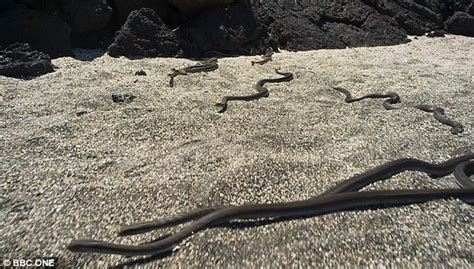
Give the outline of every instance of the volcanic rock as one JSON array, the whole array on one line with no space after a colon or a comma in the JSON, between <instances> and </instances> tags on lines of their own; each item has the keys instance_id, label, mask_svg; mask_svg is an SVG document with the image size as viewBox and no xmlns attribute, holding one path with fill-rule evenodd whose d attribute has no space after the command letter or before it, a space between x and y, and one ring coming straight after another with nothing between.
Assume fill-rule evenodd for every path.
<instances>
[{"instance_id":1,"label":"volcanic rock","mask_svg":"<svg viewBox=\"0 0 474 269\"><path fill-rule=\"evenodd\" d=\"M177 34L181 40L186 40L188 43L181 42L182 46L186 47L186 51L191 51L192 55L201 56L205 51L212 50L216 50L228 52L238 49L244 44L257 38L258 34L257 25L254 15L250 6L246 1L238 1L234 3L223 7L217 7L206 9L195 16L177 30Z\"/></svg>"},{"instance_id":2,"label":"volcanic rock","mask_svg":"<svg viewBox=\"0 0 474 269\"><path fill-rule=\"evenodd\" d=\"M52 72L54 71L51 59L48 55L38 51L33 50L28 44L22 43L15 43L0 51L0 75L5 76L19 78L25 76L37 76Z\"/></svg>"},{"instance_id":3,"label":"volcanic rock","mask_svg":"<svg viewBox=\"0 0 474 269\"><path fill-rule=\"evenodd\" d=\"M474 16L464 12L456 12L454 15L449 18L446 22L446 28L449 33L474 37Z\"/></svg>"},{"instance_id":4,"label":"volcanic rock","mask_svg":"<svg viewBox=\"0 0 474 269\"><path fill-rule=\"evenodd\" d=\"M28 43L34 49L48 54L53 58L72 55L71 42L70 36L71 30L68 24L62 20L59 16L48 13L35 10L25 9L12 9L1 13L0 20L0 46L7 46L16 42Z\"/></svg>"},{"instance_id":5,"label":"volcanic rock","mask_svg":"<svg viewBox=\"0 0 474 269\"><path fill-rule=\"evenodd\" d=\"M112 9L105 0L62 0L63 4L61 7L62 13L68 23L71 27L73 33L81 33L97 31L104 29L108 24L111 18L113 10Z\"/></svg>"},{"instance_id":6,"label":"volcanic rock","mask_svg":"<svg viewBox=\"0 0 474 269\"><path fill-rule=\"evenodd\" d=\"M114 14L115 20L118 25L123 25L132 11L137 10L143 8L149 8L155 11L161 19L165 23L172 25L176 24L180 18L178 12L174 10L167 0L136 0L132 1L128 0L111 0L110 2L114 10Z\"/></svg>"},{"instance_id":7,"label":"volcanic rock","mask_svg":"<svg viewBox=\"0 0 474 269\"><path fill-rule=\"evenodd\" d=\"M220 6L224 6L234 2L236 0L167 0L170 4L179 10L181 14L188 15L190 15L196 12L205 8Z\"/></svg>"},{"instance_id":8,"label":"volcanic rock","mask_svg":"<svg viewBox=\"0 0 474 269\"><path fill-rule=\"evenodd\" d=\"M108 48L108 55L115 57L121 56L132 57L172 57L180 54L180 47L174 32L167 28L167 27L156 13L152 9L146 8L142 8L142 9L131 12L122 28L118 31L114 41Z\"/></svg>"}]
</instances>

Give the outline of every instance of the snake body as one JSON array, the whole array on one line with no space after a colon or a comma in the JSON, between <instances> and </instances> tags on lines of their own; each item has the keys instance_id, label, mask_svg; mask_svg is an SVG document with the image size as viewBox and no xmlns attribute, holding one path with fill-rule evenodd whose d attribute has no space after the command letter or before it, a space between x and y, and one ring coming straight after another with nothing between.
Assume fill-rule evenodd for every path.
<instances>
[{"instance_id":1,"label":"snake body","mask_svg":"<svg viewBox=\"0 0 474 269\"><path fill-rule=\"evenodd\" d=\"M174 68L171 69L171 73L167 75L170 77L169 85L170 87L174 87L174 78L179 75L187 75L188 73L209 72L213 71L217 69L218 69L218 62L217 58L211 58L204 61L199 62L198 64L178 69Z\"/></svg>"},{"instance_id":2,"label":"snake body","mask_svg":"<svg viewBox=\"0 0 474 269\"><path fill-rule=\"evenodd\" d=\"M262 65L270 61L272 61L272 55L274 54L273 50L269 49L271 50L269 50L262 56L262 60L258 61L251 61L251 63L252 65L257 64Z\"/></svg>"},{"instance_id":3,"label":"snake body","mask_svg":"<svg viewBox=\"0 0 474 269\"><path fill-rule=\"evenodd\" d=\"M454 171L454 175L457 180L458 184L466 188L474 188L474 182L472 178L474 174L474 162L470 160L470 162L466 161L457 165Z\"/></svg>"},{"instance_id":4,"label":"snake body","mask_svg":"<svg viewBox=\"0 0 474 269\"><path fill-rule=\"evenodd\" d=\"M344 88L338 87L333 87L333 89L342 93L346 96L344 100L346 103L350 103L358 101L369 98L389 98L383 102L384 108L388 110L401 109L400 107L393 105L400 102L400 96L396 93L390 92L386 94L370 94L357 98L353 98L350 92ZM435 106L427 105L415 105L411 107L430 113L433 113L435 119L444 124L451 126L451 134L457 134L463 132L463 126L459 123L450 119L446 116L443 108Z\"/></svg>"},{"instance_id":5,"label":"snake body","mask_svg":"<svg viewBox=\"0 0 474 269\"><path fill-rule=\"evenodd\" d=\"M267 83L275 83L293 80L293 74L288 72L280 72L279 70L275 70L276 73L284 77L272 79L265 79L259 80L256 84L255 88L257 92L253 94L240 96L224 96L219 103L217 103L214 105L222 108L217 113L222 113L226 111L229 101L247 101L256 100L264 97L268 97L269 93L268 89L263 86Z\"/></svg>"},{"instance_id":6,"label":"snake body","mask_svg":"<svg viewBox=\"0 0 474 269\"><path fill-rule=\"evenodd\" d=\"M451 173L462 163L474 158L474 154L470 154L455 158L440 164L434 164L419 160L409 158L396 160L369 170L340 183L333 187L322 193L322 195L352 191L357 191L375 182L387 179L402 172L409 171L415 171L427 173L433 178L445 176ZM199 218L223 207L209 207L169 218L164 218L159 220L140 223L124 227L117 233L121 236L131 235L150 231L156 229L173 226ZM460 177L463 173L458 173L457 180L467 182ZM464 183L459 186L463 187L468 186Z\"/></svg>"},{"instance_id":7,"label":"snake body","mask_svg":"<svg viewBox=\"0 0 474 269\"><path fill-rule=\"evenodd\" d=\"M177 233L168 237L151 243L140 245L124 245L92 240L80 240L71 242L67 248L72 252L95 252L130 256L139 255L152 255L172 250L183 240L198 231L222 223L237 219L296 217L306 217L347 210L351 210L373 206L394 206L418 203L441 199L458 198L470 203L474 202L474 188L469 178L474 171L474 154L470 153L463 156L457 157L440 164L433 164L414 159L402 159L389 162L354 177L337 185L320 195L304 200L291 202L270 204L256 204L237 206L225 206L205 209L173 221L177 223L186 222L181 220L186 219L195 221ZM425 172L434 177L446 175L453 172L461 189L438 189L362 191L358 190L376 181L387 179L393 175L406 170L413 170ZM136 225L134 232L140 231ZM129 230L133 230L133 226L128 226ZM151 229L145 229L142 231L148 231Z\"/></svg>"},{"instance_id":8,"label":"snake body","mask_svg":"<svg viewBox=\"0 0 474 269\"><path fill-rule=\"evenodd\" d=\"M463 125L458 122L452 120L447 117L443 108L435 106L427 105L415 105L413 107L418 109L429 113L433 113L435 119L444 124L451 126L451 132L452 134L456 134L460 133L464 131L463 126Z\"/></svg>"},{"instance_id":9,"label":"snake body","mask_svg":"<svg viewBox=\"0 0 474 269\"><path fill-rule=\"evenodd\" d=\"M392 105L399 103L401 99L400 100L400 96L397 93L391 92L384 94L370 94L357 98L353 98L350 92L347 90L343 88L339 87L333 87L333 89L342 93L346 96L344 100L347 103L351 103L365 99L369 99L389 98L383 102L383 106L388 110L398 109L399 108Z\"/></svg>"}]
</instances>

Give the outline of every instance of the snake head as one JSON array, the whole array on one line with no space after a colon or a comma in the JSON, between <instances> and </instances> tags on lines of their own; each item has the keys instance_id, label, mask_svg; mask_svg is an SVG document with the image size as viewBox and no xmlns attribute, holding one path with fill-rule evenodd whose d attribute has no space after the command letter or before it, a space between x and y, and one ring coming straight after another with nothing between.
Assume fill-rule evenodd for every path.
<instances>
[{"instance_id":1,"label":"snake head","mask_svg":"<svg viewBox=\"0 0 474 269\"><path fill-rule=\"evenodd\" d=\"M220 107L222 108L218 111L218 113L222 113L226 111L227 109L227 104L223 103L215 103L215 106Z\"/></svg>"},{"instance_id":2,"label":"snake head","mask_svg":"<svg viewBox=\"0 0 474 269\"><path fill-rule=\"evenodd\" d=\"M216 64L218 63L218 58L216 57L212 57L207 59L206 59L202 61L199 61L200 66L201 65L205 65Z\"/></svg>"},{"instance_id":3,"label":"snake head","mask_svg":"<svg viewBox=\"0 0 474 269\"><path fill-rule=\"evenodd\" d=\"M455 126L457 127L453 127L451 130L451 133L455 135L463 132L464 131L463 126Z\"/></svg>"}]
</instances>

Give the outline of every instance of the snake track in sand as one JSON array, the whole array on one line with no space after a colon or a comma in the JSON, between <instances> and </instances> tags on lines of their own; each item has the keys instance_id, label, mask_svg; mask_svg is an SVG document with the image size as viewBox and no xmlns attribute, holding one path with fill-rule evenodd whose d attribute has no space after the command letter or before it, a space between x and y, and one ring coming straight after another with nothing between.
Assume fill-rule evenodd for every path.
<instances>
[{"instance_id":1,"label":"snake track in sand","mask_svg":"<svg viewBox=\"0 0 474 269\"><path fill-rule=\"evenodd\" d=\"M468 153L465 155L451 159L439 164L435 164L415 159L399 159L381 165L340 183L317 196L304 200L271 204L254 204L238 206L220 206L203 209L175 217L149 222L136 224L124 227L119 234L126 235L141 233L194 220L194 222L175 234L153 242L140 245L124 245L94 240L86 240L72 241L67 248L74 252L92 252L122 255L126 256L147 255L153 255L172 250L182 241L196 232L216 225L238 219L273 218L300 218L377 206L396 206L427 202L442 199L458 198L470 204L474 202L474 192L473 183L470 179L474 172L474 153ZM387 179L397 174L407 170L424 172L435 178L444 176L453 173L460 189L450 188L442 189L358 191L375 182Z\"/></svg>"},{"instance_id":2,"label":"snake track in sand","mask_svg":"<svg viewBox=\"0 0 474 269\"><path fill-rule=\"evenodd\" d=\"M275 72L284 77L273 79L265 79L259 80L256 84L255 88L257 92L253 94L248 95L236 96L224 96L219 103L217 103L214 105L222 108L217 113L222 113L226 111L229 101L246 101L257 100L264 97L268 97L269 93L268 89L263 86L267 83L275 83L294 80L293 74L288 72L281 72L276 69Z\"/></svg>"},{"instance_id":3,"label":"snake track in sand","mask_svg":"<svg viewBox=\"0 0 474 269\"><path fill-rule=\"evenodd\" d=\"M374 94L370 94L357 98L353 98L350 92L344 88L338 87L333 87L333 89L342 93L346 96L344 100L346 103L350 103L370 98L389 98L383 102L383 106L388 110L400 109L402 108L393 105L401 102L400 96L396 93L390 92L386 94L380 94L376 93ZM435 119L444 124L452 127L451 130L451 134L457 134L463 132L463 126L459 123L450 119L446 116L443 108L435 106L427 105L415 105L411 107L430 113L433 113Z\"/></svg>"}]
</instances>

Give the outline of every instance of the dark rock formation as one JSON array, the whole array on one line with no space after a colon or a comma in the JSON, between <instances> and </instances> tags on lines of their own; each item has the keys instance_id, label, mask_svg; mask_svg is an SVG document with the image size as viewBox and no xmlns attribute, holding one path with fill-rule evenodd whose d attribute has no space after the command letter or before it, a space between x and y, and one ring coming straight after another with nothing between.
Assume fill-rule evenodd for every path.
<instances>
[{"instance_id":1,"label":"dark rock formation","mask_svg":"<svg viewBox=\"0 0 474 269\"><path fill-rule=\"evenodd\" d=\"M195 16L177 30L177 34L181 40L189 41L187 43L182 41L182 45L191 55L200 56L206 51L211 50L217 50L226 52L236 50L246 43L257 38L258 34L257 27L257 23L255 19L250 5L244 1L240 1L223 7L216 7L207 9Z\"/></svg>"},{"instance_id":2,"label":"dark rock formation","mask_svg":"<svg viewBox=\"0 0 474 269\"><path fill-rule=\"evenodd\" d=\"M167 28L160 18L152 9L146 8L142 8L142 9L134 11L129 15L127 21L117 33L115 40L108 48L108 54L114 57L120 56L135 57L171 57L179 55L181 52L177 38L174 32Z\"/></svg>"},{"instance_id":3,"label":"dark rock formation","mask_svg":"<svg viewBox=\"0 0 474 269\"><path fill-rule=\"evenodd\" d=\"M236 0L167 0L172 6L179 10L180 14L182 14L186 17L196 13L197 12L206 8L216 7L217 6L224 6L230 4Z\"/></svg>"},{"instance_id":4,"label":"dark rock formation","mask_svg":"<svg viewBox=\"0 0 474 269\"><path fill-rule=\"evenodd\" d=\"M115 21L117 25L122 25L127 19L127 18L132 11L137 10L143 8L148 8L154 10L162 20L164 22L168 25L173 25L177 24L180 20L180 16L178 12L174 10L167 0L133 0L135 1L127 0L110 0L111 5L114 9L114 13Z\"/></svg>"},{"instance_id":5,"label":"dark rock formation","mask_svg":"<svg viewBox=\"0 0 474 269\"><path fill-rule=\"evenodd\" d=\"M5 48L4 50L0 50L0 75L19 78L25 76L36 76L46 74L54 71L50 56L34 50L27 44L23 43L15 43Z\"/></svg>"},{"instance_id":6,"label":"dark rock formation","mask_svg":"<svg viewBox=\"0 0 474 269\"><path fill-rule=\"evenodd\" d=\"M392 45L407 42L405 31L399 27L396 21L390 17L379 13L375 10L361 2L347 0L345 1L322 1L310 4L297 5L255 4L253 8L261 31L269 34L260 34L260 38L266 40L259 43L268 44L275 49L275 46L290 50L305 50L327 48L340 48L360 46Z\"/></svg>"},{"instance_id":7,"label":"dark rock formation","mask_svg":"<svg viewBox=\"0 0 474 269\"><path fill-rule=\"evenodd\" d=\"M443 22L441 16L427 7L419 4L414 1L402 1L380 0L360 0L364 3L370 6L379 12L379 13L393 17L406 32L411 35L422 35L428 31L440 29L443 27Z\"/></svg>"},{"instance_id":8,"label":"dark rock formation","mask_svg":"<svg viewBox=\"0 0 474 269\"><path fill-rule=\"evenodd\" d=\"M101 47L103 41L112 36L113 31L109 26L113 12L112 8L107 4L106 0L60 0L61 2L60 11L61 15L72 28L72 33L71 37L73 46L83 48L94 48Z\"/></svg>"},{"instance_id":9,"label":"dark rock formation","mask_svg":"<svg viewBox=\"0 0 474 269\"><path fill-rule=\"evenodd\" d=\"M262 54L270 47L277 52L279 47L290 50L307 50L325 48L340 48L362 46L392 45L408 42L406 35L427 35L437 36L444 31L454 34L474 36L474 4L472 0L332 0L321 1L297 0L82 0L0 0L0 46L6 46L15 42L29 43L34 49L48 53L53 57L71 55L71 46L88 48L107 47L110 55L115 56L124 55L128 57L154 57L158 56L199 57L206 51L215 50L230 54Z\"/></svg>"},{"instance_id":10,"label":"dark rock formation","mask_svg":"<svg viewBox=\"0 0 474 269\"><path fill-rule=\"evenodd\" d=\"M331 35L321 28L320 25L323 25L322 18L318 8L313 6L306 9L299 7L291 8L281 7L277 5L258 5L254 7L254 11L258 19L260 26L268 33L267 42L273 46L289 50L304 50L326 48L344 48L345 44L339 40L333 39Z\"/></svg>"},{"instance_id":11,"label":"dark rock formation","mask_svg":"<svg viewBox=\"0 0 474 269\"><path fill-rule=\"evenodd\" d=\"M105 0L62 0L61 12L72 29L72 33L80 33L100 31L108 25L113 12L112 9Z\"/></svg>"},{"instance_id":12,"label":"dark rock formation","mask_svg":"<svg viewBox=\"0 0 474 269\"><path fill-rule=\"evenodd\" d=\"M135 72L135 76L145 76L148 74L143 70L139 70Z\"/></svg>"},{"instance_id":13,"label":"dark rock formation","mask_svg":"<svg viewBox=\"0 0 474 269\"><path fill-rule=\"evenodd\" d=\"M424 35L431 38L438 37L443 37L448 33L444 30L435 30L430 32L429 32Z\"/></svg>"},{"instance_id":14,"label":"dark rock formation","mask_svg":"<svg viewBox=\"0 0 474 269\"><path fill-rule=\"evenodd\" d=\"M448 32L454 34L470 36L474 37L474 16L464 12L456 12L454 15L449 18L446 22L446 27Z\"/></svg>"},{"instance_id":15,"label":"dark rock formation","mask_svg":"<svg viewBox=\"0 0 474 269\"><path fill-rule=\"evenodd\" d=\"M58 16L44 12L27 9L12 9L1 13L0 20L0 45L7 46L16 42L29 43L33 49L47 53L53 58L72 55L70 35L71 31L69 25Z\"/></svg>"}]
</instances>

